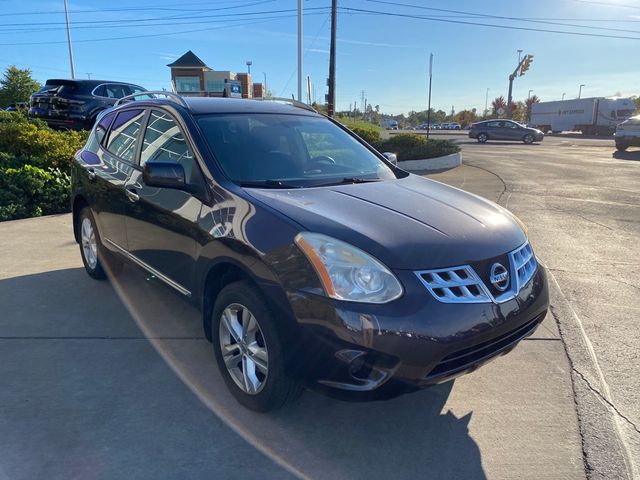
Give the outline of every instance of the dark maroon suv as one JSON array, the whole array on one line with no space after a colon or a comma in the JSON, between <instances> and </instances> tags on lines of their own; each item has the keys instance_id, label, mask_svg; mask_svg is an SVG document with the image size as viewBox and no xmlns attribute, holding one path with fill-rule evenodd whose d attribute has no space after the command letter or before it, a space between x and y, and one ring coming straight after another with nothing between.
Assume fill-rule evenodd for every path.
<instances>
[{"instance_id":1,"label":"dark maroon suv","mask_svg":"<svg viewBox=\"0 0 640 480\"><path fill-rule=\"evenodd\" d=\"M88 275L104 279L106 270L117 271L124 262L139 266L202 310L203 329L228 387L243 405L263 412L294 398L304 385L354 399L387 397L444 381L472 371L492 359L507 352L536 329L548 310L548 290L544 267L538 262L520 221L504 208L474 195L403 171L343 126L301 104L218 98L185 98L169 95L169 99L130 101L102 114L73 165L73 214L75 235Z\"/></svg>"}]
</instances>

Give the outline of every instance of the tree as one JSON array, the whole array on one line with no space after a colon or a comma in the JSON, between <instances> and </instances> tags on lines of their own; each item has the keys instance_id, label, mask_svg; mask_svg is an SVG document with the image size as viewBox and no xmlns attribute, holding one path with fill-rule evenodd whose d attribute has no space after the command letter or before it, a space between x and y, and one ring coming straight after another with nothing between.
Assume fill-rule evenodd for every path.
<instances>
[{"instance_id":1,"label":"tree","mask_svg":"<svg viewBox=\"0 0 640 480\"><path fill-rule=\"evenodd\" d=\"M539 103L540 101L539 97L537 95L533 95L528 98L527 99L525 103L526 105L526 109L527 115L526 117L527 123L530 121L532 108L533 104Z\"/></svg>"},{"instance_id":2,"label":"tree","mask_svg":"<svg viewBox=\"0 0 640 480\"><path fill-rule=\"evenodd\" d=\"M20 69L13 65L6 69L3 77L0 81L0 107L19 102L27 102L31 94L38 90L41 85L31 77L31 70L27 69Z\"/></svg>"},{"instance_id":3,"label":"tree","mask_svg":"<svg viewBox=\"0 0 640 480\"><path fill-rule=\"evenodd\" d=\"M500 109L506 111L507 105L507 103L504 97L505 96L499 96L494 99L491 104L492 108L492 112L494 116L498 116L499 114Z\"/></svg>"},{"instance_id":4,"label":"tree","mask_svg":"<svg viewBox=\"0 0 640 480\"><path fill-rule=\"evenodd\" d=\"M456 113L454 117L455 122L459 123L463 128L472 123L476 121L478 118L476 114L476 110L475 108L471 110L463 110Z\"/></svg>"},{"instance_id":5,"label":"tree","mask_svg":"<svg viewBox=\"0 0 640 480\"><path fill-rule=\"evenodd\" d=\"M512 114L511 119L524 124L527 120L527 108L525 102L519 101L512 101Z\"/></svg>"}]
</instances>

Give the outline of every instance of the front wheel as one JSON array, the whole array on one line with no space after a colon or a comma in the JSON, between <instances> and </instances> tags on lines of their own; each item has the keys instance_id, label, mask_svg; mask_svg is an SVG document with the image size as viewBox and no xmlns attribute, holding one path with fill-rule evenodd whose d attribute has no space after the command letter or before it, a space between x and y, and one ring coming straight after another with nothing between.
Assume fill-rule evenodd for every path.
<instances>
[{"instance_id":1,"label":"front wheel","mask_svg":"<svg viewBox=\"0 0 640 480\"><path fill-rule=\"evenodd\" d=\"M528 134L524 136L523 141L526 144L532 144L534 141L534 139L532 135L530 134Z\"/></svg>"},{"instance_id":2,"label":"front wheel","mask_svg":"<svg viewBox=\"0 0 640 480\"><path fill-rule=\"evenodd\" d=\"M481 143L487 143L485 142L489 139L488 138L487 134L483 133L480 133L477 138L478 142Z\"/></svg>"},{"instance_id":3,"label":"front wheel","mask_svg":"<svg viewBox=\"0 0 640 480\"><path fill-rule=\"evenodd\" d=\"M622 142L616 142L616 149L619 151L626 151L628 147L628 146L626 143Z\"/></svg>"},{"instance_id":4,"label":"front wheel","mask_svg":"<svg viewBox=\"0 0 640 480\"><path fill-rule=\"evenodd\" d=\"M265 412L276 409L297 397L301 391L301 384L297 376L287 369L283 336L269 307L256 287L245 281L239 281L226 286L218 295L212 312L211 333L214 352L218 366L227 386L236 399L247 408L260 412Z\"/></svg>"}]
</instances>

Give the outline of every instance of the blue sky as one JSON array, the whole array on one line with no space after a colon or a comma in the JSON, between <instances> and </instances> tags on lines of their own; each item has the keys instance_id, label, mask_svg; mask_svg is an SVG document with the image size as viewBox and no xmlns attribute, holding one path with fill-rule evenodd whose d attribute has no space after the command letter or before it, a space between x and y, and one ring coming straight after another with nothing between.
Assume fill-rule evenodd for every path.
<instances>
[{"instance_id":1,"label":"blue sky","mask_svg":"<svg viewBox=\"0 0 640 480\"><path fill-rule=\"evenodd\" d=\"M584 84L582 96L639 95L640 87L640 0L538 0L496 1L398 0L394 2L459 12L428 10L365 0L338 0L337 80L337 109L347 109L352 102L360 102L362 89L369 102L388 114L427 109L427 68L429 52L434 54L432 105L445 111L484 107L486 88L490 88L489 101L497 95L507 95L508 75L517 62L518 48L535 56L530 72L514 82L514 99L525 99L530 89L543 100L577 97L579 85ZM170 71L165 65L190 49L213 69L246 72L245 60L252 60L254 81L262 81L266 72L268 87L276 96L289 96L296 91L296 0L150 0L128 1L69 0L76 76L131 81L151 89L170 88ZM31 69L38 80L70 76L62 0L0 0L0 68L13 64ZM304 74L311 76L316 97L321 100L326 92L325 81L328 74L330 23L328 9L331 0L304 0ZM455 21L633 37L629 39L577 36L449 23ZM432 17L445 22L359 12L353 9ZM537 22L480 17L476 14L533 19ZM587 29L557 23L597 27ZM115 39L143 35L147 37ZM247 15L253 12L273 12Z\"/></svg>"}]
</instances>

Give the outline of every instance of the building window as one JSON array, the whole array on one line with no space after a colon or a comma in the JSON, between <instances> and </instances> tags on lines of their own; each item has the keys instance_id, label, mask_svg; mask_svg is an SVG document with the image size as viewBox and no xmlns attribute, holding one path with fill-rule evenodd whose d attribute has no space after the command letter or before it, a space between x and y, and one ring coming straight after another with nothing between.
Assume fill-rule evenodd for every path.
<instances>
[{"instance_id":1,"label":"building window","mask_svg":"<svg viewBox=\"0 0 640 480\"><path fill-rule=\"evenodd\" d=\"M206 91L209 92L223 92L225 88L225 82L222 80L207 80L206 83Z\"/></svg>"},{"instance_id":2,"label":"building window","mask_svg":"<svg viewBox=\"0 0 640 480\"><path fill-rule=\"evenodd\" d=\"M200 77L196 76L177 76L175 82L176 80L176 88L178 92L200 92Z\"/></svg>"}]
</instances>

